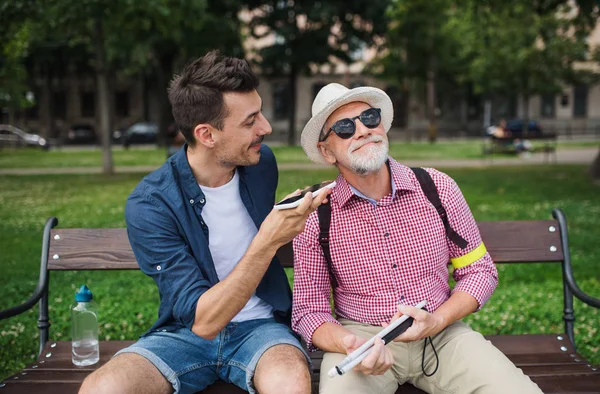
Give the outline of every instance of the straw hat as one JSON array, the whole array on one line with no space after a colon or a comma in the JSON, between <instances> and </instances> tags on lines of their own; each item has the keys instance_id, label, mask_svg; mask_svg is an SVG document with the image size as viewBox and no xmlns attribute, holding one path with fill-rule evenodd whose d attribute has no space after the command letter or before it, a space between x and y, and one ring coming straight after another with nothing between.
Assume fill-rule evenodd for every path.
<instances>
[{"instance_id":1,"label":"straw hat","mask_svg":"<svg viewBox=\"0 0 600 394\"><path fill-rule=\"evenodd\" d=\"M337 109L346 104L353 102L362 102L366 103L372 107L381 109L382 124L387 134L391 126L393 118L393 107L391 99L385 92L380 89L372 87L358 87L353 89L349 89L342 85L335 83L330 83L322 88L317 95L312 106L312 117L305 126L301 135L301 145L308 157L314 162L322 164L328 164L321 154L317 146L324 125L329 116Z\"/></svg>"}]
</instances>

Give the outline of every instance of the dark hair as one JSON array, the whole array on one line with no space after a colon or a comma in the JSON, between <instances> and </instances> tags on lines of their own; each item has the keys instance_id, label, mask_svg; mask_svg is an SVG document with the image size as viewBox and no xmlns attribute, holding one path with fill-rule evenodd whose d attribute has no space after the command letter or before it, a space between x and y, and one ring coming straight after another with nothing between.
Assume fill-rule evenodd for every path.
<instances>
[{"instance_id":1,"label":"dark hair","mask_svg":"<svg viewBox=\"0 0 600 394\"><path fill-rule=\"evenodd\" d=\"M181 132L190 146L195 146L194 129L198 124L207 123L218 129L222 129L224 120L229 114L223 99L223 93L230 92L250 92L256 89L259 84L258 78L245 60L221 55L217 50L210 52L186 66L180 75L175 75L170 84L168 91L169 100L172 106L172 112L175 120Z\"/></svg>"}]
</instances>

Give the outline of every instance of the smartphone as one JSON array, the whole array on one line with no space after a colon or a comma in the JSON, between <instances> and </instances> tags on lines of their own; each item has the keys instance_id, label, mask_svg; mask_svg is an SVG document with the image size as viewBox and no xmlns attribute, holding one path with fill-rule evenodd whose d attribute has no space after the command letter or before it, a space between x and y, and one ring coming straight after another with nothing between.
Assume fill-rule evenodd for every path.
<instances>
[{"instance_id":1,"label":"smartphone","mask_svg":"<svg viewBox=\"0 0 600 394\"><path fill-rule=\"evenodd\" d=\"M336 181L334 181L322 187L322 183L316 184L312 186L306 190L303 190L301 194L296 196L290 197L281 201L274 205L274 209L282 210L283 209L289 209L294 208L301 204L301 200L308 191L312 192L313 197L317 196L322 190L331 189L336 185Z\"/></svg>"}]
</instances>

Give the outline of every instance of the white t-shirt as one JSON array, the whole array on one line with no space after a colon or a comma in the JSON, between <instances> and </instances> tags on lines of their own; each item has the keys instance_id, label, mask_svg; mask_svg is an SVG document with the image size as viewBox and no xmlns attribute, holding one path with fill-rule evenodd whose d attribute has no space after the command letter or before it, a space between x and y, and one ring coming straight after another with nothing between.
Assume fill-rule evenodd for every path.
<instances>
[{"instance_id":1,"label":"white t-shirt","mask_svg":"<svg viewBox=\"0 0 600 394\"><path fill-rule=\"evenodd\" d=\"M239 177L237 169L232 179L226 184L216 188L211 188L200 185L206 199L206 203L202 211L202 216L209 229L209 247L219 280L226 278L237 265L247 250L258 230L241 199L239 189ZM273 317L273 308L254 293L245 306L231 321L239 322L248 320Z\"/></svg>"}]
</instances>

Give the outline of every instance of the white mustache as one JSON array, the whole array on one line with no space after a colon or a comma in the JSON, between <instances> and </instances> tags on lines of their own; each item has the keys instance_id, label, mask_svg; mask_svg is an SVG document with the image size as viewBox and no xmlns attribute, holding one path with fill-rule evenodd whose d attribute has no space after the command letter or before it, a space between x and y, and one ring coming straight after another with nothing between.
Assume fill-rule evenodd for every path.
<instances>
[{"instance_id":1,"label":"white mustache","mask_svg":"<svg viewBox=\"0 0 600 394\"><path fill-rule=\"evenodd\" d=\"M371 136L359 141L356 141L351 144L348 150L349 154L356 150L360 148L366 144L373 142L382 142L384 137L375 135L371 135Z\"/></svg>"}]
</instances>

